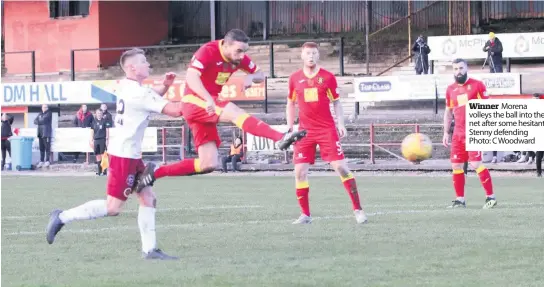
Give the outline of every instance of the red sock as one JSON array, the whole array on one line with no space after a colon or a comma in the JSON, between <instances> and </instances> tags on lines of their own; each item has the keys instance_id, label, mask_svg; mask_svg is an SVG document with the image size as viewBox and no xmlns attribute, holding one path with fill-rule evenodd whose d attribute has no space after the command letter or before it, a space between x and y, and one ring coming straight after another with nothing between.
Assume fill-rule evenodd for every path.
<instances>
[{"instance_id":1,"label":"red sock","mask_svg":"<svg viewBox=\"0 0 544 287\"><path fill-rule=\"evenodd\" d=\"M341 179L345 188L352 202L353 210L362 210L361 206L357 187L356 182L352 174L351 173Z\"/></svg>"},{"instance_id":2,"label":"red sock","mask_svg":"<svg viewBox=\"0 0 544 287\"><path fill-rule=\"evenodd\" d=\"M309 185L307 181L303 182L298 182L297 184L296 193L299 204L301 208L301 212L306 215L310 217L309 198Z\"/></svg>"},{"instance_id":3,"label":"red sock","mask_svg":"<svg viewBox=\"0 0 544 287\"><path fill-rule=\"evenodd\" d=\"M464 197L465 181L465 177L464 170L460 169L462 170L453 170L453 184L455 191L457 197Z\"/></svg>"},{"instance_id":4,"label":"red sock","mask_svg":"<svg viewBox=\"0 0 544 287\"><path fill-rule=\"evenodd\" d=\"M481 167L476 170L476 171L479 176L482 185L488 197L493 195L493 188L492 181L489 170L482 166Z\"/></svg>"},{"instance_id":5,"label":"red sock","mask_svg":"<svg viewBox=\"0 0 544 287\"><path fill-rule=\"evenodd\" d=\"M277 141L281 140L283 138L284 134L275 130L265 123L259 119L248 114L244 114L240 116L235 120L235 125L244 131L256 136L263 137Z\"/></svg>"},{"instance_id":6,"label":"red sock","mask_svg":"<svg viewBox=\"0 0 544 287\"><path fill-rule=\"evenodd\" d=\"M175 163L167 165L164 165L158 168L154 173L155 179L157 179L168 176L185 176L193 174L200 172L200 163L199 159L191 158L193 159L188 159Z\"/></svg>"}]
</instances>

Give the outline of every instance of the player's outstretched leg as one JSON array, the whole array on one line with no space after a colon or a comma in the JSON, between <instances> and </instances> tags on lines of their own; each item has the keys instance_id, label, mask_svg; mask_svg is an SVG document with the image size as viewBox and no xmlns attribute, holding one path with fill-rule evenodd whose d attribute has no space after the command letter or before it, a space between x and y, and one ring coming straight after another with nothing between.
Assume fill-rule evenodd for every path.
<instances>
[{"instance_id":1,"label":"player's outstretched leg","mask_svg":"<svg viewBox=\"0 0 544 287\"><path fill-rule=\"evenodd\" d=\"M151 189L151 186L141 191L138 195L139 203L140 203L138 215L138 224L141 236L142 248L142 255L144 259L172 260L176 260L180 258L165 254L161 249L157 248L156 243L155 218L156 208L156 199L155 195Z\"/></svg>"},{"instance_id":2,"label":"player's outstretched leg","mask_svg":"<svg viewBox=\"0 0 544 287\"><path fill-rule=\"evenodd\" d=\"M309 203L309 186L307 174L308 174L309 164L305 163L295 164L296 194L299 205L301 209L301 214L299 218L292 223L295 224L309 224L312 220L310 212Z\"/></svg>"},{"instance_id":3,"label":"player's outstretched leg","mask_svg":"<svg viewBox=\"0 0 544 287\"><path fill-rule=\"evenodd\" d=\"M220 116L220 120L224 122L231 122L244 131L255 136L264 137L278 142L278 146L280 150L286 150L294 143L306 136L306 131L302 130L294 132L290 132L282 133L277 131L261 120L255 117L250 115L232 103L228 103L224 108Z\"/></svg>"},{"instance_id":4,"label":"player's outstretched leg","mask_svg":"<svg viewBox=\"0 0 544 287\"><path fill-rule=\"evenodd\" d=\"M476 171L479 177L481 183L485 191L486 195L486 200L483 209L489 209L494 207L498 204L493 191L493 186L491 176L489 170L483 165L482 165L481 161L474 161L470 163Z\"/></svg>"},{"instance_id":5,"label":"player's outstretched leg","mask_svg":"<svg viewBox=\"0 0 544 287\"><path fill-rule=\"evenodd\" d=\"M59 210L55 210L51 213L49 222L47 228L47 232L46 239L49 244L53 243L58 232L62 229L64 225L74 221L95 219L101 217L118 215L123 202L117 199L108 197L108 201L104 200L95 200L89 201L79 206L63 211Z\"/></svg>"},{"instance_id":6,"label":"player's outstretched leg","mask_svg":"<svg viewBox=\"0 0 544 287\"><path fill-rule=\"evenodd\" d=\"M135 190L138 194L144 188L148 186L152 186L157 179L169 176L186 176L209 173L214 171L218 163L217 156L218 151L215 141L211 141L199 146L198 149L199 158L186 159L175 163L158 167L157 169L155 163L148 163L143 171L136 180Z\"/></svg>"},{"instance_id":7,"label":"player's outstretched leg","mask_svg":"<svg viewBox=\"0 0 544 287\"><path fill-rule=\"evenodd\" d=\"M345 160L339 160L331 162L331 165L333 168L341 178L343 185L351 200L356 222L360 224L366 223L368 220L362 208L355 178L354 178L353 174L347 166Z\"/></svg>"}]
</instances>

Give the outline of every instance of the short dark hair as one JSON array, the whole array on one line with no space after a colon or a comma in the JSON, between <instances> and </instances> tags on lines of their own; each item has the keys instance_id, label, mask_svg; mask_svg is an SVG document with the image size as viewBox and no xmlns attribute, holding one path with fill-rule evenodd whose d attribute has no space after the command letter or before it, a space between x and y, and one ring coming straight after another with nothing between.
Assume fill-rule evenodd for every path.
<instances>
[{"instance_id":1,"label":"short dark hair","mask_svg":"<svg viewBox=\"0 0 544 287\"><path fill-rule=\"evenodd\" d=\"M302 45L302 49L307 48L318 48L318 44L314 42L306 42Z\"/></svg>"},{"instance_id":2,"label":"short dark hair","mask_svg":"<svg viewBox=\"0 0 544 287\"><path fill-rule=\"evenodd\" d=\"M461 58L457 58L455 59L454 59L452 63L455 64L463 63L468 66L468 65L467 61Z\"/></svg>"},{"instance_id":3,"label":"short dark hair","mask_svg":"<svg viewBox=\"0 0 544 287\"><path fill-rule=\"evenodd\" d=\"M243 31L239 29L233 29L229 31L228 31L225 36L224 39L227 43L238 42L248 43L250 39L249 38L244 31Z\"/></svg>"},{"instance_id":4,"label":"short dark hair","mask_svg":"<svg viewBox=\"0 0 544 287\"><path fill-rule=\"evenodd\" d=\"M120 58L120 63L121 67L124 67L124 65L127 59L136 55L140 54L145 55L145 52L141 49L137 48L133 48L122 53L121 57Z\"/></svg>"}]
</instances>

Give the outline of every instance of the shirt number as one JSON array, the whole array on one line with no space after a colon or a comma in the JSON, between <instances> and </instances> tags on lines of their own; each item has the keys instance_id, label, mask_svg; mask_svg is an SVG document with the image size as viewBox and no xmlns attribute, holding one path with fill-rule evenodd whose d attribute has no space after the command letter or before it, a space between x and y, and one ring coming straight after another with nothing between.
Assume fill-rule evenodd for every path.
<instances>
[{"instance_id":1,"label":"shirt number","mask_svg":"<svg viewBox=\"0 0 544 287\"><path fill-rule=\"evenodd\" d=\"M304 89L304 101L307 102L317 102L318 100L318 92L317 88L308 88Z\"/></svg>"},{"instance_id":2,"label":"shirt number","mask_svg":"<svg viewBox=\"0 0 544 287\"><path fill-rule=\"evenodd\" d=\"M122 126L123 124L123 116L125 109L125 104L123 99L120 99L117 105L115 121L116 125L118 125Z\"/></svg>"},{"instance_id":3,"label":"shirt number","mask_svg":"<svg viewBox=\"0 0 544 287\"><path fill-rule=\"evenodd\" d=\"M338 155L342 155L343 153L342 147L340 141L337 141L336 144L337 149L337 153Z\"/></svg>"}]
</instances>

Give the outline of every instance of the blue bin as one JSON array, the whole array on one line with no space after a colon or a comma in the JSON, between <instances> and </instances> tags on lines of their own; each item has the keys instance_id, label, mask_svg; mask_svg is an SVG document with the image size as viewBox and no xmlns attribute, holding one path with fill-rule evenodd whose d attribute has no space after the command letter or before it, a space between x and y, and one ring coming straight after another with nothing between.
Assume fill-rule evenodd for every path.
<instances>
[{"instance_id":1,"label":"blue bin","mask_svg":"<svg viewBox=\"0 0 544 287\"><path fill-rule=\"evenodd\" d=\"M31 170L35 168L32 164L32 146L34 141L34 137L14 136L9 139L11 143L11 164L17 171L24 170Z\"/></svg>"}]
</instances>

